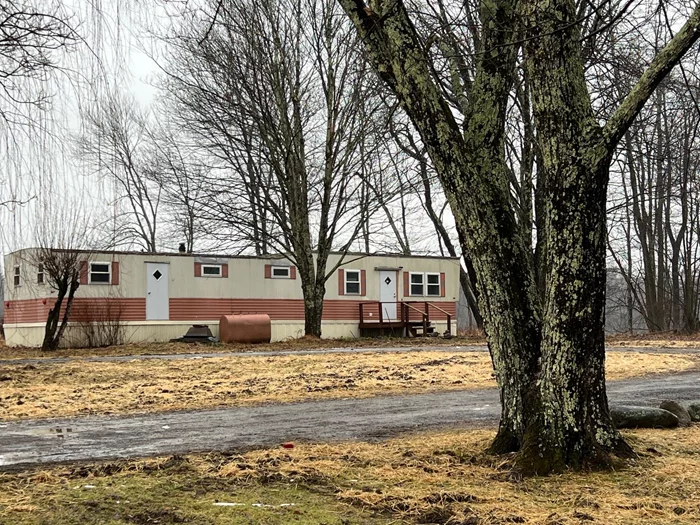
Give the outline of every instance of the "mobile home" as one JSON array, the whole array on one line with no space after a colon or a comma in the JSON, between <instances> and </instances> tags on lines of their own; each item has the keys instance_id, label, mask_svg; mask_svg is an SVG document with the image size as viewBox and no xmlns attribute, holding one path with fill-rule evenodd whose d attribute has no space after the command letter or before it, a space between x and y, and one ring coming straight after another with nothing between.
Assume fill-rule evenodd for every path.
<instances>
[{"instance_id":1,"label":"mobile home","mask_svg":"<svg viewBox=\"0 0 700 525\"><path fill-rule=\"evenodd\" d=\"M304 334L304 305L300 281L295 267L284 258L275 256L232 256L174 253L149 253L116 251L80 252L80 283L69 318L70 322L63 344L81 344L81 330L100 322L119 323L126 342L167 341L184 335L193 324L208 324L216 337L220 316L232 314L265 313L271 317L273 342ZM356 337L376 326L386 333L400 332L402 320L411 322L413 336L427 316L430 332L443 333L456 331L455 314L459 291L459 259L446 257L345 254L341 264L326 283L322 330L324 337ZM8 254L5 258L5 337L9 346L40 346L47 316L56 296L42 265L37 263L37 249L28 248ZM328 269L334 268L342 256L334 253L329 260Z\"/></svg>"}]
</instances>

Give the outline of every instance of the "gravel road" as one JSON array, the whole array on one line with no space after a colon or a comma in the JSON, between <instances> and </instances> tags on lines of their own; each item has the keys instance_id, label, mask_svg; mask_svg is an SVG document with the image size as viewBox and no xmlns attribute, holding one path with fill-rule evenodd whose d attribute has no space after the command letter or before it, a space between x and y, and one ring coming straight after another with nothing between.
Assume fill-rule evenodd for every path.
<instances>
[{"instance_id":1,"label":"gravel road","mask_svg":"<svg viewBox=\"0 0 700 525\"><path fill-rule=\"evenodd\" d=\"M122 417L89 417L74 419L27 421L0 424L0 469L13 469L32 464L95 460L217 450L243 449L253 447L273 446L286 441L313 441L369 440L386 437L405 431L450 426L475 427L496 426L499 415L499 401L496 389L448 392L413 395L309 402L211 410L178 412ZM695 372L609 382L608 393L612 404L657 406L664 398L685 401L700 399L700 373Z\"/></svg>"}]
</instances>

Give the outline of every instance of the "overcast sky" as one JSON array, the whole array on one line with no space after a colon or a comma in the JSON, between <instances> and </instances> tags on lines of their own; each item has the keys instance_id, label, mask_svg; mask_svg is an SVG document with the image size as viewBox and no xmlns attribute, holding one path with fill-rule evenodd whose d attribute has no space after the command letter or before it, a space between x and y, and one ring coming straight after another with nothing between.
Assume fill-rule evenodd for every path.
<instances>
[{"instance_id":1,"label":"overcast sky","mask_svg":"<svg viewBox=\"0 0 700 525\"><path fill-rule=\"evenodd\" d=\"M0 209L0 247L4 253L32 244L34 227L37 217L49 217L68 207L81 207L92 220L103 220L113 213L113 190L77 165L71 153L71 140L80 130L80 106L91 103L99 94L100 86L108 82L133 95L140 104L148 108L156 94L154 83L159 68L144 50L153 50L155 45L146 28L156 19L152 10L146 10L143 3L128 6L127 2L102 2L98 0L73 0L64 3L72 25L83 40L69 52L57 52L53 57L63 70L52 75L40 85L36 83L27 87L50 96L49 103L43 110L25 107L23 123L9 128L1 128L0 155L3 165L0 175L3 191L1 201L19 201ZM40 7L46 8L47 0L35 0Z\"/></svg>"}]
</instances>

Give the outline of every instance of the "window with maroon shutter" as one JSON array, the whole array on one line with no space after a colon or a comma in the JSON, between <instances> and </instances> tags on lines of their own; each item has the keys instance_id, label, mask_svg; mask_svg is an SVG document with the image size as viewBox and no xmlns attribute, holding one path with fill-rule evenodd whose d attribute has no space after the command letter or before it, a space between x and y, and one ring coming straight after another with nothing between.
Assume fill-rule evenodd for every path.
<instances>
[{"instance_id":1,"label":"window with maroon shutter","mask_svg":"<svg viewBox=\"0 0 700 525\"><path fill-rule=\"evenodd\" d=\"M441 281L439 273L425 273L426 281L426 296L437 297L441 297Z\"/></svg>"},{"instance_id":2,"label":"window with maroon shutter","mask_svg":"<svg viewBox=\"0 0 700 525\"><path fill-rule=\"evenodd\" d=\"M422 296L425 294L424 287L424 273L410 272L410 296Z\"/></svg>"},{"instance_id":3,"label":"window with maroon shutter","mask_svg":"<svg viewBox=\"0 0 700 525\"><path fill-rule=\"evenodd\" d=\"M339 269L338 272L338 295L345 295L345 280L344 269Z\"/></svg>"},{"instance_id":4,"label":"window with maroon shutter","mask_svg":"<svg viewBox=\"0 0 700 525\"><path fill-rule=\"evenodd\" d=\"M87 285L88 283L88 265L87 261L80 261L79 274L79 283L82 285Z\"/></svg>"},{"instance_id":5,"label":"window with maroon shutter","mask_svg":"<svg viewBox=\"0 0 700 525\"><path fill-rule=\"evenodd\" d=\"M361 295L361 274L360 270L352 270L346 269L344 272L345 277L344 290L344 295Z\"/></svg>"},{"instance_id":6,"label":"window with maroon shutter","mask_svg":"<svg viewBox=\"0 0 700 525\"><path fill-rule=\"evenodd\" d=\"M223 274L222 269L222 265L218 264L201 264L201 277L207 277L220 278Z\"/></svg>"},{"instance_id":7,"label":"window with maroon shutter","mask_svg":"<svg viewBox=\"0 0 700 525\"><path fill-rule=\"evenodd\" d=\"M112 275L111 276L111 284L114 285L119 285L120 279L120 263L114 260L111 264Z\"/></svg>"},{"instance_id":8,"label":"window with maroon shutter","mask_svg":"<svg viewBox=\"0 0 700 525\"><path fill-rule=\"evenodd\" d=\"M272 270L271 277L274 279L291 279L291 271L290 267L286 266L272 266Z\"/></svg>"},{"instance_id":9,"label":"window with maroon shutter","mask_svg":"<svg viewBox=\"0 0 700 525\"><path fill-rule=\"evenodd\" d=\"M111 262L90 262L89 265L88 284L111 284Z\"/></svg>"}]
</instances>

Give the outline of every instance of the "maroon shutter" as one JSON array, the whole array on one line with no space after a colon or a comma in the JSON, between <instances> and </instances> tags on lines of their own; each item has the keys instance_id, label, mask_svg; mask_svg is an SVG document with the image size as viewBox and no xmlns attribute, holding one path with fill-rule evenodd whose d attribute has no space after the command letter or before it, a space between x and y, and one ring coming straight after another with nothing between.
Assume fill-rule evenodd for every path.
<instances>
[{"instance_id":1,"label":"maroon shutter","mask_svg":"<svg viewBox=\"0 0 700 525\"><path fill-rule=\"evenodd\" d=\"M364 270L361 270L360 281L360 295L362 296L366 296L366 270L362 269Z\"/></svg>"},{"instance_id":2,"label":"maroon shutter","mask_svg":"<svg viewBox=\"0 0 700 525\"><path fill-rule=\"evenodd\" d=\"M272 278L272 266L270 265L265 265L264 270L264 275L265 279L269 279Z\"/></svg>"},{"instance_id":3,"label":"maroon shutter","mask_svg":"<svg viewBox=\"0 0 700 525\"><path fill-rule=\"evenodd\" d=\"M403 282L404 280L404 294L403 292L404 297L409 297L410 295L409 273L409 272L405 271L404 270L403 278L404 277Z\"/></svg>"},{"instance_id":4,"label":"maroon shutter","mask_svg":"<svg viewBox=\"0 0 700 525\"><path fill-rule=\"evenodd\" d=\"M202 275L202 264L197 262L195 262L194 265L194 276L197 277L201 277Z\"/></svg>"},{"instance_id":5,"label":"maroon shutter","mask_svg":"<svg viewBox=\"0 0 700 525\"><path fill-rule=\"evenodd\" d=\"M221 270L223 279L224 278L228 278L229 277L228 264L222 264L222 270Z\"/></svg>"},{"instance_id":6,"label":"maroon shutter","mask_svg":"<svg viewBox=\"0 0 700 525\"><path fill-rule=\"evenodd\" d=\"M445 282L446 282L445 273L443 272L441 273L440 274L440 281L441 297L445 297L446 295Z\"/></svg>"},{"instance_id":7,"label":"maroon shutter","mask_svg":"<svg viewBox=\"0 0 700 525\"><path fill-rule=\"evenodd\" d=\"M290 269L290 279L291 279L295 280L297 276L296 267L294 266L293 265Z\"/></svg>"},{"instance_id":8,"label":"maroon shutter","mask_svg":"<svg viewBox=\"0 0 700 525\"><path fill-rule=\"evenodd\" d=\"M88 284L88 262L86 261L80 261L79 272L79 283L82 285Z\"/></svg>"},{"instance_id":9,"label":"maroon shutter","mask_svg":"<svg viewBox=\"0 0 700 525\"><path fill-rule=\"evenodd\" d=\"M345 295L344 269L339 269L338 272L338 295L343 296L341 295Z\"/></svg>"},{"instance_id":10,"label":"maroon shutter","mask_svg":"<svg viewBox=\"0 0 700 525\"><path fill-rule=\"evenodd\" d=\"M114 260L111 264L111 284L114 285L119 285L120 281L120 263L115 261Z\"/></svg>"}]
</instances>

